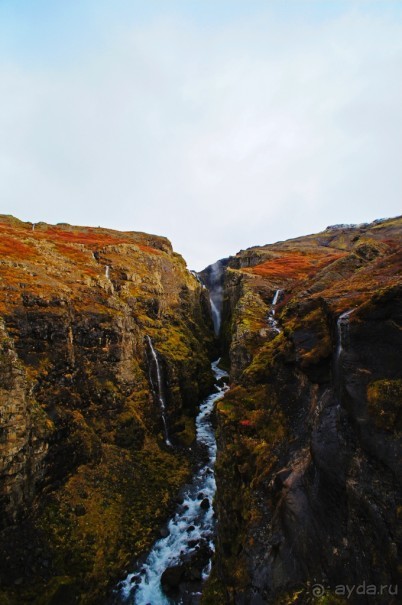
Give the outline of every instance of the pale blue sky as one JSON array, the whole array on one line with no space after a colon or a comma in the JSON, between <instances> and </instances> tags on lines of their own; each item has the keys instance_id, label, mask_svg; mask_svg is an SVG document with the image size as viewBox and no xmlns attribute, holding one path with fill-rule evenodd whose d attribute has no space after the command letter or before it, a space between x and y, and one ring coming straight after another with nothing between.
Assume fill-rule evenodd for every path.
<instances>
[{"instance_id":1,"label":"pale blue sky","mask_svg":"<svg viewBox=\"0 0 402 605\"><path fill-rule=\"evenodd\" d=\"M0 0L0 212L13 214L25 220L97 225L166 234L192 267L197 269L249 245L267 243L315 231L335 222L358 222L401 213L402 108L402 1L246 0L70 0L66 3L46 0Z\"/></svg>"}]
</instances>

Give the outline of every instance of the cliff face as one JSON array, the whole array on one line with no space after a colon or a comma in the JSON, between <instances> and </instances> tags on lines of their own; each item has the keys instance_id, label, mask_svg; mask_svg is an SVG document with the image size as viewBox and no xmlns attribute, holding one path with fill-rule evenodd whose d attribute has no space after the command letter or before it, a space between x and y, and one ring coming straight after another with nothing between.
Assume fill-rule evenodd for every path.
<instances>
[{"instance_id":1,"label":"cliff face","mask_svg":"<svg viewBox=\"0 0 402 605\"><path fill-rule=\"evenodd\" d=\"M149 546L177 491L189 474L188 448L194 439L194 416L198 400L212 387L208 355L212 345L212 326L206 294L165 238L145 234L59 225L31 224L0 216L0 404L1 424L0 447L0 603L49 603L70 602L93 603L106 593L106 583ZM166 446L165 424L171 441L177 446L174 450ZM158 361L162 394L159 390L154 353ZM161 409L160 394L165 399L165 411Z\"/></svg>"},{"instance_id":2,"label":"cliff face","mask_svg":"<svg viewBox=\"0 0 402 605\"><path fill-rule=\"evenodd\" d=\"M218 406L217 512L218 516L218 544L213 574L205 591L203 603L259 604L369 602L373 597L353 594L347 601L345 585L392 585L391 592L400 578L401 568L402 352L402 218L353 227L337 226L317 235L243 251L230 260L225 274L222 337L231 368L232 387ZM375 596L375 603L398 603L387 590ZM321 589L313 584L323 585L326 595L316 598Z\"/></svg>"}]
</instances>

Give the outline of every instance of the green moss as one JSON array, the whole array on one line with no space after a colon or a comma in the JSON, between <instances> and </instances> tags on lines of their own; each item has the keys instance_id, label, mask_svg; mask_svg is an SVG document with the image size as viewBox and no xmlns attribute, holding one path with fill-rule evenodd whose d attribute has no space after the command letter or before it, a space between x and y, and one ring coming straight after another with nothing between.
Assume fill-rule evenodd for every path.
<instances>
[{"instance_id":1,"label":"green moss","mask_svg":"<svg viewBox=\"0 0 402 605\"><path fill-rule=\"evenodd\" d=\"M292 346L291 344L283 332L282 332L271 340L266 341L256 352L250 365L244 372L242 379L243 382L248 383L259 383L268 381L274 372L275 363L283 357L287 357L291 354Z\"/></svg>"}]
</instances>

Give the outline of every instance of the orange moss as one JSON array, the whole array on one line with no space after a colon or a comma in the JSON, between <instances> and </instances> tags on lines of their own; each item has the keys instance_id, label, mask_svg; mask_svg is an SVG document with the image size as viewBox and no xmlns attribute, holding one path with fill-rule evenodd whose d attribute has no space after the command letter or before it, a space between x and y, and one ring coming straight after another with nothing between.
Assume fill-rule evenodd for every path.
<instances>
[{"instance_id":1,"label":"orange moss","mask_svg":"<svg viewBox=\"0 0 402 605\"><path fill-rule=\"evenodd\" d=\"M83 252L82 250L78 249L73 246L69 246L68 244L56 243L55 246L56 250L62 255L68 258L77 263L83 263L85 267L85 265L88 261L88 253Z\"/></svg>"},{"instance_id":2,"label":"orange moss","mask_svg":"<svg viewBox=\"0 0 402 605\"><path fill-rule=\"evenodd\" d=\"M144 252L151 254L161 255L162 253L161 251L147 245L140 244L136 243L137 247Z\"/></svg>"},{"instance_id":3,"label":"orange moss","mask_svg":"<svg viewBox=\"0 0 402 605\"><path fill-rule=\"evenodd\" d=\"M92 246L90 245L103 246L113 244L127 243L127 239L109 234L103 233L97 230L89 230L84 232L76 231L69 231L58 229L55 227L49 227L42 233L38 231L34 232L38 236L48 240L49 239L59 240L63 242L76 243Z\"/></svg>"},{"instance_id":4,"label":"orange moss","mask_svg":"<svg viewBox=\"0 0 402 605\"><path fill-rule=\"evenodd\" d=\"M20 258L24 259L33 257L35 254L35 249L23 243L16 238L7 236L2 233L0 239L0 255L15 258Z\"/></svg>"},{"instance_id":5,"label":"orange moss","mask_svg":"<svg viewBox=\"0 0 402 605\"><path fill-rule=\"evenodd\" d=\"M282 255L268 260L256 266L244 269L245 272L252 273L267 278L274 278L302 279L307 278L334 261L344 256L346 253L329 253L325 254L320 252L314 253L304 253L298 251L294 252L288 252Z\"/></svg>"}]
</instances>

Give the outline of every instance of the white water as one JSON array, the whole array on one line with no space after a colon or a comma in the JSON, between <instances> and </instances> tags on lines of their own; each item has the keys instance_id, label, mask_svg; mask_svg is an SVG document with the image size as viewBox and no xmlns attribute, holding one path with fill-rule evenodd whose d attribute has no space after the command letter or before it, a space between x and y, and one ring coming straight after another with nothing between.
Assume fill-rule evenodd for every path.
<instances>
[{"instance_id":1,"label":"white water","mask_svg":"<svg viewBox=\"0 0 402 605\"><path fill-rule=\"evenodd\" d=\"M267 322L271 329L277 333L281 333L281 330L277 321L275 317L275 313L276 311L275 306L277 305L279 298L283 291L279 289L277 290L276 290L271 304L271 308L268 314L267 321Z\"/></svg>"},{"instance_id":2,"label":"white water","mask_svg":"<svg viewBox=\"0 0 402 605\"><path fill-rule=\"evenodd\" d=\"M215 335L218 335L220 330L221 320L221 314L211 297L210 296L210 301L212 314L212 318L213 322Z\"/></svg>"},{"instance_id":3,"label":"white water","mask_svg":"<svg viewBox=\"0 0 402 605\"><path fill-rule=\"evenodd\" d=\"M218 387L218 392L211 395L200 405L200 411L196 420L197 443L206 447L208 455L207 460L195 474L192 482L184 493L183 501L168 524L168 536L157 541L154 545L145 563L135 572L128 575L122 586L122 594L130 605L168 605L173 602L162 592L160 580L163 572L169 567L178 563L181 555L195 552L196 548L191 546L189 542L202 539L208 541L210 548L214 551L214 520L212 503L216 488L214 473L213 469L216 457L216 442L210 415L216 402L228 388ZM218 368L219 359L211 365L217 381L228 375ZM200 506L201 501L200 494L212 504L208 510L203 510ZM210 570L210 563L203 572L203 580L208 577ZM140 579L137 584L133 583L139 575Z\"/></svg>"},{"instance_id":4,"label":"white water","mask_svg":"<svg viewBox=\"0 0 402 605\"><path fill-rule=\"evenodd\" d=\"M169 439L167 423L166 418L166 403L163 394L163 390L161 372L158 357L153 345L151 338L147 335L147 339L155 365L156 369L157 383L156 395L160 404L162 420L164 429L165 441L166 445L173 446ZM151 383L153 387L153 385L151 373L150 372Z\"/></svg>"},{"instance_id":5,"label":"white water","mask_svg":"<svg viewBox=\"0 0 402 605\"><path fill-rule=\"evenodd\" d=\"M107 265L105 267L105 277L108 279L110 279L110 267L111 266Z\"/></svg>"},{"instance_id":6,"label":"white water","mask_svg":"<svg viewBox=\"0 0 402 605\"><path fill-rule=\"evenodd\" d=\"M349 318L354 309L351 309L341 314L338 318L337 323L337 327L338 341L336 355L336 366L339 374L339 366L346 341L348 333L349 325Z\"/></svg>"},{"instance_id":7,"label":"white water","mask_svg":"<svg viewBox=\"0 0 402 605\"><path fill-rule=\"evenodd\" d=\"M197 272L193 270L190 270L190 272L196 279L199 282L203 289L207 288L206 287L201 280Z\"/></svg>"},{"instance_id":8,"label":"white water","mask_svg":"<svg viewBox=\"0 0 402 605\"><path fill-rule=\"evenodd\" d=\"M221 315L223 303L223 283L222 283L224 271L224 266L221 261L218 261L209 267L209 276L207 279L210 296L211 311L215 334L218 335L221 327Z\"/></svg>"}]
</instances>

